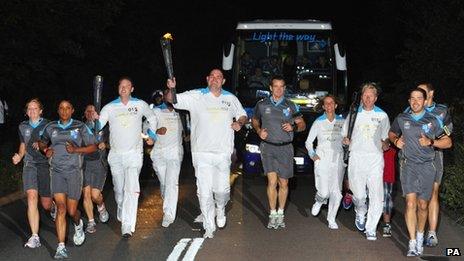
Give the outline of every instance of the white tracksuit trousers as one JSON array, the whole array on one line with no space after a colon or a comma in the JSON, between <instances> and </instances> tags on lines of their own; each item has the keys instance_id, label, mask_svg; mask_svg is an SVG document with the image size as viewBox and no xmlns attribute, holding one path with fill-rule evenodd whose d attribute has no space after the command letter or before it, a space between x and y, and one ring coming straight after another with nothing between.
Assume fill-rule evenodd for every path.
<instances>
[{"instance_id":1,"label":"white tracksuit trousers","mask_svg":"<svg viewBox=\"0 0 464 261\"><path fill-rule=\"evenodd\" d=\"M117 214L117 219L122 223L122 227L130 227L131 232L135 232L138 204L138 200L140 192L139 176L143 161L143 156L142 152L136 151L131 151L122 153L114 152L111 149L108 156L108 162L110 166L113 180L115 199L118 207Z\"/></svg>"},{"instance_id":2,"label":"white tracksuit trousers","mask_svg":"<svg viewBox=\"0 0 464 261\"><path fill-rule=\"evenodd\" d=\"M356 215L364 217L367 213L366 227L365 225L366 232L375 232L383 210L383 175L384 161L382 153L359 153L351 152L350 154L348 171L349 183L350 188L353 193L353 200L355 207ZM369 206L367 206L366 199L369 196Z\"/></svg>"},{"instance_id":3,"label":"white tracksuit trousers","mask_svg":"<svg viewBox=\"0 0 464 261\"><path fill-rule=\"evenodd\" d=\"M322 203L327 204L327 199L329 202L327 220L334 222L339 208L342 197L341 192L344 172L343 159L343 152L336 152L332 150L317 150L317 155L321 158L315 162L314 167L316 192L315 200Z\"/></svg>"},{"instance_id":4,"label":"white tracksuit trousers","mask_svg":"<svg viewBox=\"0 0 464 261\"><path fill-rule=\"evenodd\" d=\"M231 161L231 155L224 153L205 153L192 153L193 165L195 169L195 175L197 179L197 193L199 200L201 212L204 218L203 225L204 229L215 231L216 227L215 221L216 211L225 211L226 205L230 198L230 183L229 181Z\"/></svg>"},{"instance_id":5,"label":"white tracksuit trousers","mask_svg":"<svg viewBox=\"0 0 464 261\"><path fill-rule=\"evenodd\" d=\"M174 220L176 216L178 197L178 184L183 155L183 150L182 146L171 146L173 147L161 148L154 148L151 152L150 156L152 160L153 167L160 183L160 190L163 201L163 213L171 219Z\"/></svg>"}]
</instances>

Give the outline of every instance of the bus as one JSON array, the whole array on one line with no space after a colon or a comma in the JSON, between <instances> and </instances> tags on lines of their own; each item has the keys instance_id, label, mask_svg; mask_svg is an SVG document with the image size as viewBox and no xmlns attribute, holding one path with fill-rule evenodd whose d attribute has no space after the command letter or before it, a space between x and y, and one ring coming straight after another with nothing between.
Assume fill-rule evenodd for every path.
<instances>
[{"instance_id":1,"label":"bus","mask_svg":"<svg viewBox=\"0 0 464 261\"><path fill-rule=\"evenodd\" d=\"M245 22L239 22L236 27L234 40L224 47L223 54L222 66L225 73L231 81L229 88L231 92L235 93L251 116L252 109L258 100L270 95L269 82L271 77L278 74L284 77L286 84L286 97L299 106L308 126L305 132L296 134L294 142L296 171L306 171L310 163L304 144L309 129L317 114L314 109L319 102L320 98L327 94L332 94L338 97L343 103L347 104L348 90L346 55L341 45L335 36L331 22L315 20L256 20ZM259 138L247 132L244 144L245 157L249 156L254 159L245 160L246 165L251 162L250 168L258 168L258 150Z\"/></svg>"}]
</instances>

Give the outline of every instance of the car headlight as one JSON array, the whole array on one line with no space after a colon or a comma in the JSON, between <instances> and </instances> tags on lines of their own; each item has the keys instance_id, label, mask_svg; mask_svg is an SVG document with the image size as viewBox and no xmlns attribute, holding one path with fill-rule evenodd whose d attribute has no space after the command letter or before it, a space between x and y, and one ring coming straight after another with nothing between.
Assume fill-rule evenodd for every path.
<instances>
[{"instance_id":1,"label":"car headlight","mask_svg":"<svg viewBox=\"0 0 464 261\"><path fill-rule=\"evenodd\" d=\"M250 152L251 153L260 153L260 150L258 145L250 144L246 144L246 148L245 146L246 151Z\"/></svg>"}]
</instances>

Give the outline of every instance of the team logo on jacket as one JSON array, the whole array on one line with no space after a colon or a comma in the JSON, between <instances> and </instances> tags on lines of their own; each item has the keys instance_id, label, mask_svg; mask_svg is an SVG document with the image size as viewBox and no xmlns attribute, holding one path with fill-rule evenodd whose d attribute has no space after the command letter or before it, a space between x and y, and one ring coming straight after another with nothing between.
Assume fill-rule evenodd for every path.
<instances>
[{"instance_id":1,"label":"team logo on jacket","mask_svg":"<svg viewBox=\"0 0 464 261\"><path fill-rule=\"evenodd\" d=\"M58 133L58 131L57 130L53 130L52 134L50 135L53 137L57 137Z\"/></svg>"},{"instance_id":2,"label":"team logo on jacket","mask_svg":"<svg viewBox=\"0 0 464 261\"><path fill-rule=\"evenodd\" d=\"M79 131L79 129L73 129L75 130L71 130L70 133L71 138L75 140L77 139Z\"/></svg>"},{"instance_id":3,"label":"team logo on jacket","mask_svg":"<svg viewBox=\"0 0 464 261\"><path fill-rule=\"evenodd\" d=\"M283 108L283 113L285 117L290 117L291 113L291 109L289 107L284 109Z\"/></svg>"},{"instance_id":4,"label":"team logo on jacket","mask_svg":"<svg viewBox=\"0 0 464 261\"><path fill-rule=\"evenodd\" d=\"M410 129L411 125L409 121L405 121L404 124L404 128L406 129Z\"/></svg>"},{"instance_id":5,"label":"team logo on jacket","mask_svg":"<svg viewBox=\"0 0 464 261\"><path fill-rule=\"evenodd\" d=\"M432 127L432 123L427 123L429 124L423 124L422 126L422 130L426 133L430 132L430 131Z\"/></svg>"},{"instance_id":6,"label":"team logo on jacket","mask_svg":"<svg viewBox=\"0 0 464 261\"><path fill-rule=\"evenodd\" d=\"M231 106L231 102L226 101L222 100L221 103L227 105L229 108Z\"/></svg>"},{"instance_id":7,"label":"team logo on jacket","mask_svg":"<svg viewBox=\"0 0 464 261\"><path fill-rule=\"evenodd\" d=\"M28 137L31 135L31 130L30 129L26 129L25 132L25 136Z\"/></svg>"},{"instance_id":8,"label":"team logo on jacket","mask_svg":"<svg viewBox=\"0 0 464 261\"><path fill-rule=\"evenodd\" d=\"M270 114L271 113L271 109L272 108L268 107L266 108L265 109L265 114Z\"/></svg>"}]
</instances>

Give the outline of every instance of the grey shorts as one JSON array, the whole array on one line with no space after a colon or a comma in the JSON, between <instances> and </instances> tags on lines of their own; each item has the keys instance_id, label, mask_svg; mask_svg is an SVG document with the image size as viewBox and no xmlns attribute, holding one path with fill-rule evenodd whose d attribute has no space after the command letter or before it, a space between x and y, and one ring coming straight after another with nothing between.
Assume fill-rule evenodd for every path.
<instances>
[{"instance_id":1,"label":"grey shorts","mask_svg":"<svg viewBox=\"0 0 464 261\"><path fill-rule=\"evenodd\" d=\"M36 163L29 161L24 161L22 174L23 186L24 191L31 189L37 190L40 197L51 197L50 186L50 170L48 162L40 163Z\"/></svg>"},{"instance_id":2,"label":"grey shorts","mask_svg":"<svg viewBox=\"0 0 464 261\"><path fill-rule=\"evenodd\" d=\"M294 157L294 152L292 144L281 146L272 145L264 142L261 142L260 148L261 152L261 156L264 173L276 172L280 178L288 179L293 177Z\"/></svg>"},{"instance_id":3,"label":"grey shorts","mask_svg":"<svg viewBox=\"0 0 464 261\"><path fill-rule=\"evenodd\" d=\"M435 179L436 169L433 162L417 163L413 163L409 161L405 160L400 163L400 178L404 197L408 193L416 193L418 198L429 201L432 195L433 185Z\"/></svg>"},{"instance_id":4,"label":"grey shorts","mask_svg":"<svg viewBox=\"0 0 464 261\"><path fill-rule=\"evenodd\" d=\"M51 181L50 186L52 194L63 193L67 194L67 197L71 199L78 200L80 199L82 191L83 177L83 172L81 169L77 169L65 171L57 171L51 168Z\"/></svg>"},{"instance_id":5,"label":"grey shorts","mask_svg":"<svg viewBox=\"0 0 464 261\"><path fill-rule=\"evenodd\" d=\"M101 190L103 190L104 185L106 180L107 172L107 168L105 163L101 160L85 160L84 163L84 176L83 187L90 186L91 188L95 188Z\"/></svg>"},{"instance_id":6,"label":"grey shorts","mask_svg":"<svg viewBox=\"0 0 464 261\"><path fill-rule=\"evenodd\" d=\"M436 150L435 153L435 157L434 164L436 168L436 172L435 181L436 183L441 184L444 169L443 164L443 151L439 150Z\"/></svg>"}]
</instances>

